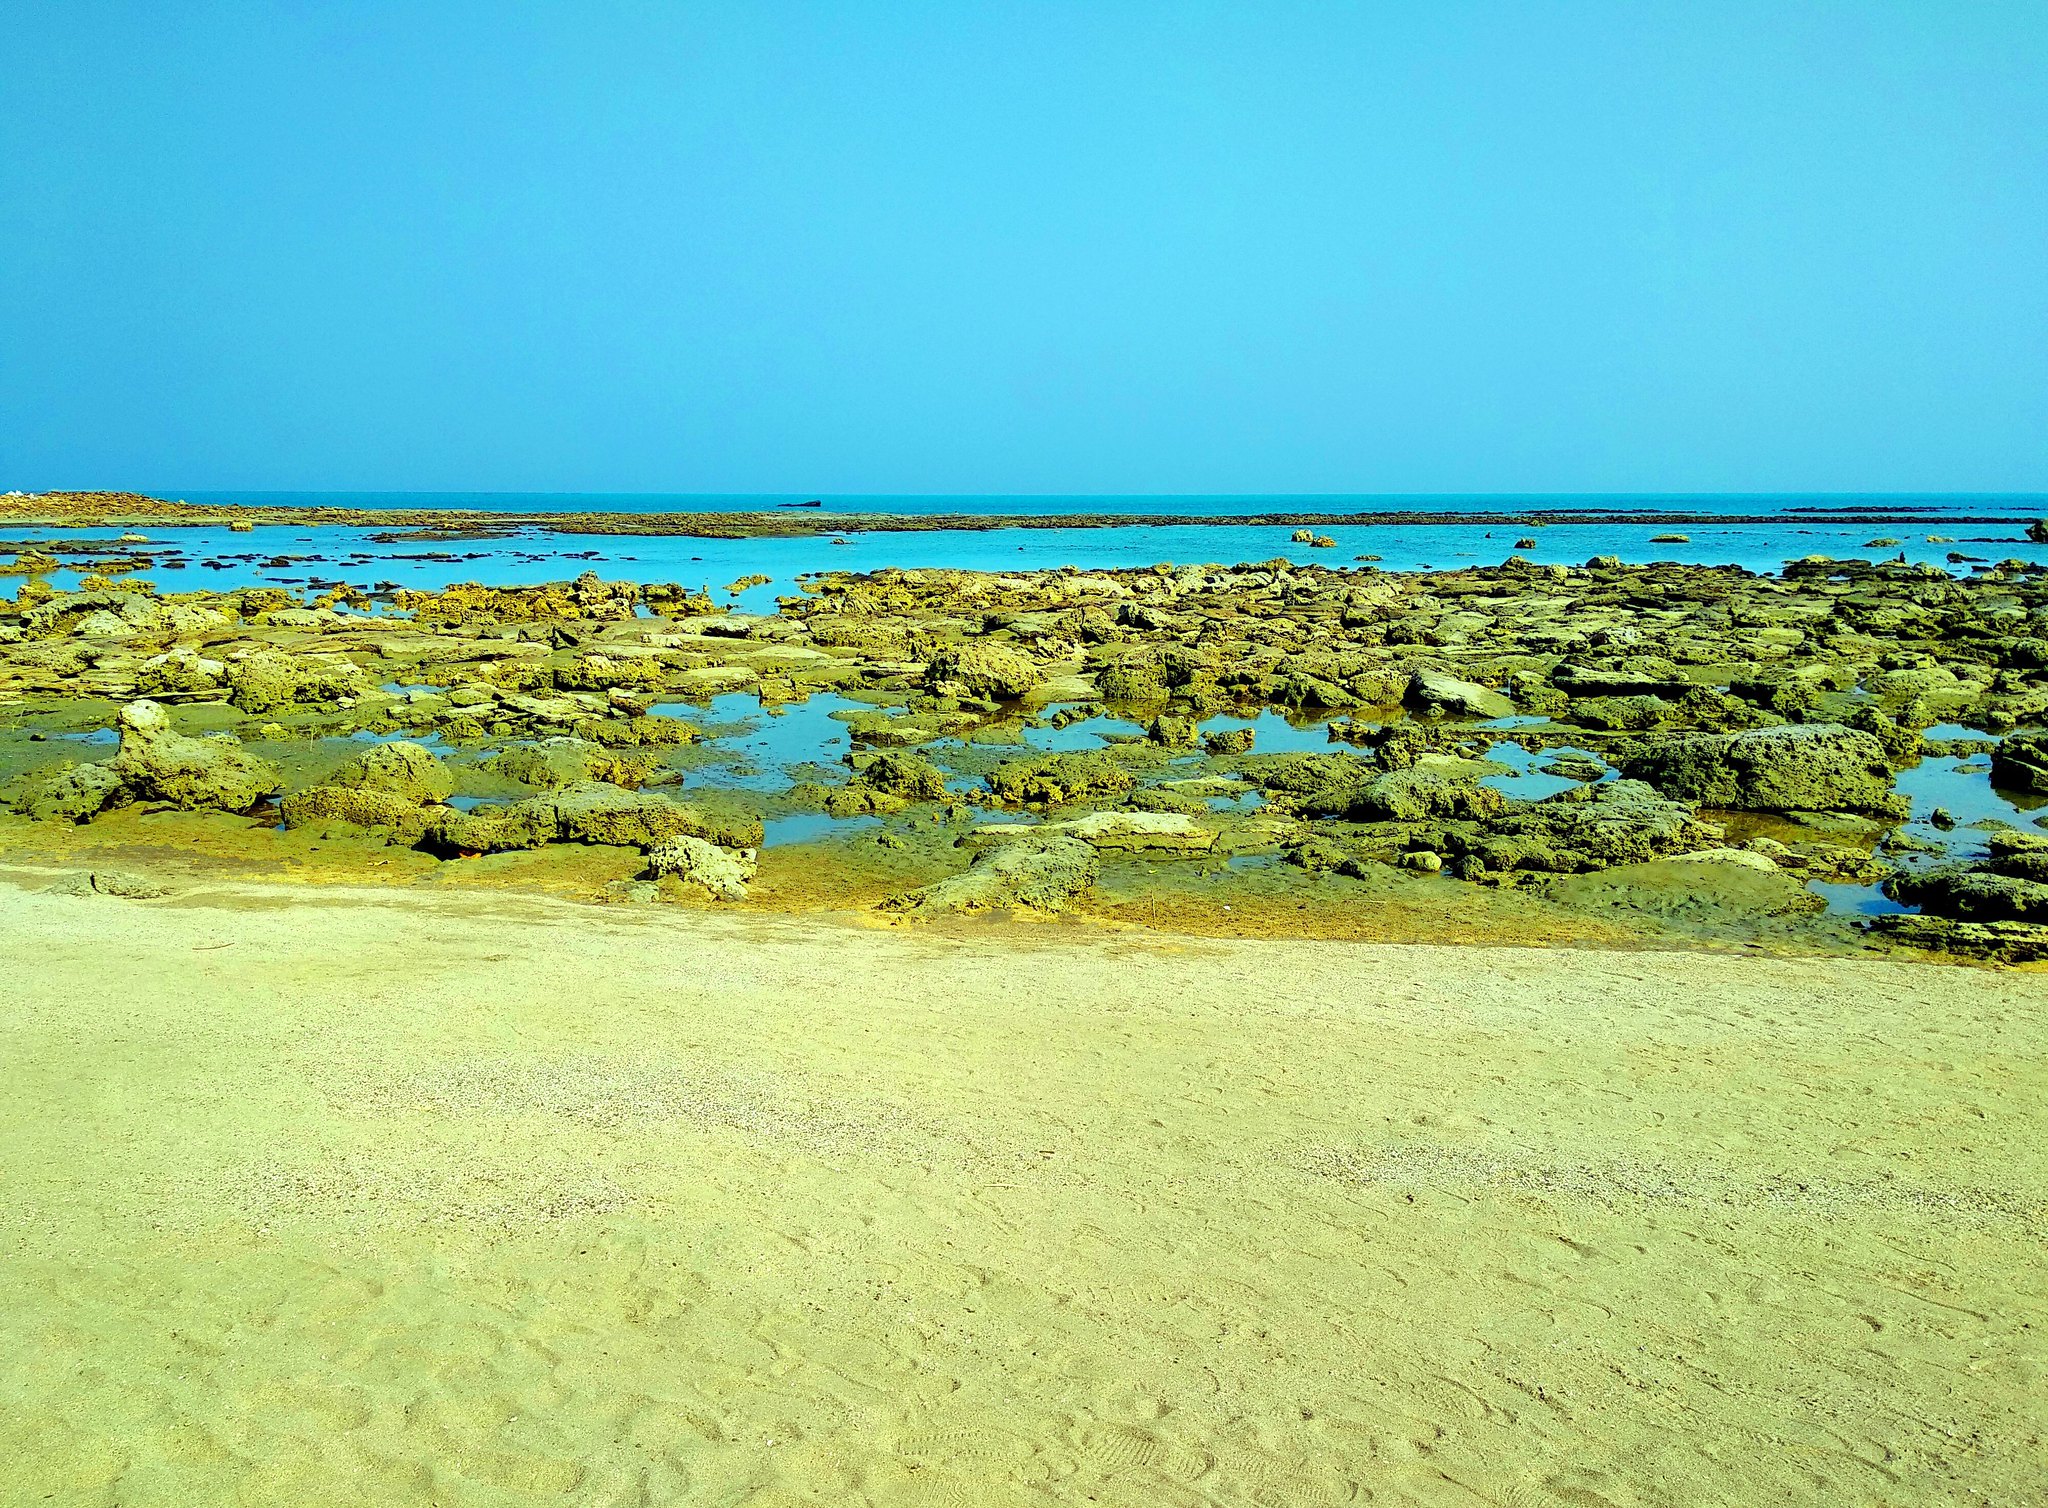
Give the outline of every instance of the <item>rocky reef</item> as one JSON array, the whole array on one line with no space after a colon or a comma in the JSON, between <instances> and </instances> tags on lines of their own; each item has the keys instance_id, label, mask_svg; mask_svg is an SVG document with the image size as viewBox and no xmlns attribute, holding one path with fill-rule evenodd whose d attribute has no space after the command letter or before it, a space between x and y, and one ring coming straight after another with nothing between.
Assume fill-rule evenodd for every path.
<instances>
[{"instance_id":1,"label":"rocky reef","mask_svg":"<svg viewBox=\"0 0 2048 1508\"><path fill-rule=\"evenodd\" d=\"M766 819L802 812L885 825L871 840L926 874L888 903L903 912L1084 906L1105 866L1274 863L1301 877L1441 876L1546 895L1570 878L1709 856L1794 883L1876 884L1919 913L1878 930L1903 942L1950 947L1957 927L2035 925L2012 900L2018 838L1953 873L1908 834L1897 776L1932 750L1925 729L1952 722L1983 733L1941 748L1992 755L1992 781L2025 800L2047 791L2048 580L2014 564L1959 578L1926 567L1809 561L1775 575L1683 565L1541 567L1503 566L1418 574L1277 563L1003 574L905 570L817 575L770 614L724 610L680 587L583 578L544 586L301 595L273 589L165 594L138 578L55 592L32 573L0 612L0 710L24 740L64 723L110 730L111 757L64 760L23 742L2 798L15 821L89 825L135 809L220 813L282 830L358 836L451 861L577 845L638 852L643 886L735 901L757 886ZM721 783L714 705L737 692L767 713L829 695L846 754L819 757L785 781ZM1278 715L1319 729L1321 748L1262 748L1259 719ZM1101 728L1073 747L1031 747L1031 729ZM1499 761L1501 749L1543 760L1540 789Z\"/></svg>"}]
</instances>

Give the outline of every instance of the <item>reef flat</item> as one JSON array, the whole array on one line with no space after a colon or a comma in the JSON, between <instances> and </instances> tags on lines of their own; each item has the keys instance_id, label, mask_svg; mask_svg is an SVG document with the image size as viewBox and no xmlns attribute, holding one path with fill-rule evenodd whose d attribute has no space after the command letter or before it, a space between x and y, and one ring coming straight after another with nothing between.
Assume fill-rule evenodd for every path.
<instances>
[{"instance_id":1,"label":"reef flat","mask_svg":"<svg viewBox=\"0 0 2048 1508\"><path fill-rule=\"evenodd\" d=\"M2048 840L2031 818L2048 781L2048 573L2018 560L1957 577L1934 567L1809 559L1775 572L1615 561L1400 573L1275 563L1114 571L816 573L768 613L738 612L681 585L582 578L542 587L165 593L134 572L89 576L60 592L31 557L14 599L0 603L0 849L44 861L234 863L290 875L529 886L610 901L869 910L909 919L990 913L1132 921L1206 931L1598 941L1677 940L1836 950L1899 945L2018 963L2048 954Z\"/></svg>"}]
</instances>

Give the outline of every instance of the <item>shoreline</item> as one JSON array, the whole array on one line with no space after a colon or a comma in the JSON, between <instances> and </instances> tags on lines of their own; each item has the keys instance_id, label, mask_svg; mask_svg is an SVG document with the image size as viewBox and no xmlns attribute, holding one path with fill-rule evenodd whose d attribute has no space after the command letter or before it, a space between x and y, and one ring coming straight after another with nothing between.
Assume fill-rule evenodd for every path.
<instances>
[{"instance_id":1,"label":"shoreline","mask_svg":"<svg viewBox=\"0 0 2048 1508\"><path fill-rule=\"evenodd\" d=\"M0 498L0 523L50 527L186 527L285 526L417 531L422 539L521 531L594 536L691 537L711 539L790 538L859 534L1169 527L1494 527L1605 526L1661 527L1755 526L1797 521L1845 526L1989 526L2013 523L2011 513L1944 513L1924 506L1796 508L1751 514L1726 514L1680 509L1518 508L1484 512L1278 510L1225 515L1160 513L952 514L834 513L804 508L656 513L589 511L500 512L480 509L360 508L331 505L197 504L129 493L53 492Z\"/></svg>"}]
</instances>

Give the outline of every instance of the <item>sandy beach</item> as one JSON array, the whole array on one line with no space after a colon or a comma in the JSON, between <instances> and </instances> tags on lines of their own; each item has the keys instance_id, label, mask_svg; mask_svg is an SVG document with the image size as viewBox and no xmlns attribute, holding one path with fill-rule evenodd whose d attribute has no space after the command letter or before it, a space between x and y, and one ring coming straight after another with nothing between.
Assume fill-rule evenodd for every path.
<instances>
[{"instance_id":1,"label":"sandy beach","mask_svg":"<svg viewBox=\"0 0 2048 1508\"><path fill-rule=\"evenodd\" d=\"M2041 1313L2048 1308L2048 981L2029 971L1706 954L1206 940L1008 923L937 929L446 894L197 885L157 901L47 892L56 875L13 869L0 893L5 1214L0 1230L0 1502L86 1504L960 1503L2024 1504L2048 1477Z\"/></svg>"}]
</instances>

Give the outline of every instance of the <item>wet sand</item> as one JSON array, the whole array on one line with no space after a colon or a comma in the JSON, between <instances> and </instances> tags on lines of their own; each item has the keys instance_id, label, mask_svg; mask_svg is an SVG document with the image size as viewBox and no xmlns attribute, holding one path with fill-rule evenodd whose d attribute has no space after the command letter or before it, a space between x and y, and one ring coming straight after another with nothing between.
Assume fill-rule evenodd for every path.
<instances>
[{"instance_id":1,"label":"wet sand","mask_svg":"<svg viewBox=\"0 0 2048 1508\"><path fill-rule=\"evenodd\" d=\"M1838 960L1178 939L996 924L942 931L479 895L200 886L159 902L39 893L50 876L15 869L1 888L0 1163L9 1170L0 1269L0 1501L84 1504L977 1503L2023 1503L2048 1479L2042 1314L2048 1306L2048 983L2037 974Z\"/></svg>"}]
</instances>

